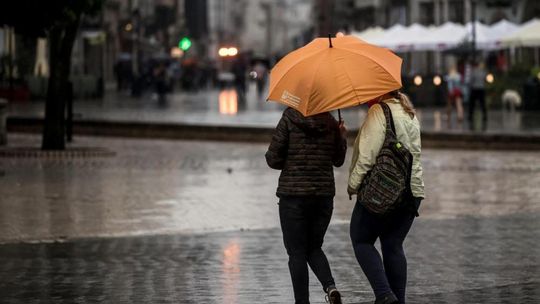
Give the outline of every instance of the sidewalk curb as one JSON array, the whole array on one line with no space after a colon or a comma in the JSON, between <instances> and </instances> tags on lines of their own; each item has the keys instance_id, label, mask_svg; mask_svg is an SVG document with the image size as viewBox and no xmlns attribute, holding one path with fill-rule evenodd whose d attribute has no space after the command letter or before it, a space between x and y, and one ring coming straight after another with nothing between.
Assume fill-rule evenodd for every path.
<instances>
[{"instance_id":1,"label":"sidewalk curb","mask_svg":"<svg viewBox=\"0 0 540 304\"><path fill-rule=\"evenodd\" d=\"M74 135L157 139L206 140L248 142L269 142L273 132L273 128L261 127L197 125L165 123L127 122L99 120L75 120L74 125ZM540 135L526 134L463 133L434 132L422 132L422 144L424 148L460 149L479 150L540 150ZM43 119L18 117L9 117L7 121L8 132L33 133L41 134ZM349 130L349 143L353 143L358 130Z\"/></svg>"}]
</instances>

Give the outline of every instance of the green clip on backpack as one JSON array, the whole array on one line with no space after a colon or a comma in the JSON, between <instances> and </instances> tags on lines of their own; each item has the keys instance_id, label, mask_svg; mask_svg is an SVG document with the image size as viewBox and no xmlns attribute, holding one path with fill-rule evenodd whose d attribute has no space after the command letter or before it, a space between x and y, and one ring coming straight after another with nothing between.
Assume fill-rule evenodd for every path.
<instances>
[{"instance_id":1,"label":"green clip on backpack","mask_svg":"<svg viewBox=\"0 0 540 304\"><path fill-rule=\"evenodd\" d=\"M357 198L360 203L373 213L383 215L388 213L404 203L411 197L410 184L410 179L413 157L409 150L402 144L397 139L394 123L391 111L388 105L383 102L379 102L384 112L386 123L385 139L382 147L371 170L366 175L359 189Z\"/></svg>"}]
</instances>

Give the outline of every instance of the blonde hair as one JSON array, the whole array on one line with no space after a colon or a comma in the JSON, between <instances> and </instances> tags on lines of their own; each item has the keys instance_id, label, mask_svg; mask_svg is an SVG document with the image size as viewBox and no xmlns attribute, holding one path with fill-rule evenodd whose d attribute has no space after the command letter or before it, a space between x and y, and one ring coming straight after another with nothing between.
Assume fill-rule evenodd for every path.
<instances>
[{"instance_id":1,"label":"blonde hair","mask_svg":"<svg viewBox=\"0 0 540 304\"><path fill-rule=\"evenodd\" d=\"M406 94L399 92L398 93L398 98L396 99L400 100L400 103L403 108L404 108L405 112L409 114L412 117L410 118L414 118L416 114L416 110L415 110L413 105L410 99Z\"/></svg>"},{"instance_id":2,"label":"blonde hair","mask_svg":"<svg viewBox=\"0 0 540 304\"><path fill-rule=\"evenodd\" d=\"M415 117L416 113L416 112L412 103L410 99L407 95L403 93L398 90L391 92L386 96L390 95L391 98L394 98L399 100L401 105L406 113L411 117L411 119Z\"/></svg>"}]
</instances>

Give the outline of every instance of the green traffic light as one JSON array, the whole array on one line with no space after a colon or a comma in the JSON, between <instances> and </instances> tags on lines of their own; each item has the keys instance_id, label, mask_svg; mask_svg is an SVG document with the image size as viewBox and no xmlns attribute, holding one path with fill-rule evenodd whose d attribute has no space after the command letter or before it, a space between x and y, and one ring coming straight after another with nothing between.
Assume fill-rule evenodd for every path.
<instances>
[{"instance_id":1,"label":"green traffic light","mask_svg":"<svg viewBox=\"0 0 540 304\"><path fill-rule=\"evenodd\" d=\"M187 51L192 45L192 44L191 40L187 37L183 37L180 41L178 46L180 46L178 47L184 51Z\"/></svg>"}]
</instances>

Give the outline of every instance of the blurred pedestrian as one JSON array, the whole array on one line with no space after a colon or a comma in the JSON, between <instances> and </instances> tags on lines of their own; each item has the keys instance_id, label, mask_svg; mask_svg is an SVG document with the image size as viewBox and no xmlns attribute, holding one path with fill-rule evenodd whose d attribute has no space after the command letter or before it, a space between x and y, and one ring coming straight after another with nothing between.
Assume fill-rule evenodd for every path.
<instances>
[{"instance_id":1,"label":"blurred pedestrian","mask_svg":"<svg viewBox=\"0 0 540 304\"><path fill-rule=\"evenodd\" d=\"M179 83L181 75L181 69L180 64L178 61L174 60L172 61L171 61L167 67L166 72L168 82L167 86L168 92L173 92L175 89L177 84Z\"/></svg>"},{"instance_id":2,"label":"blurred pedestrian","mask_svg":"<svg viewBox=\"0 0 540 304\"><path fill-rule=\"evenodd\" d=\"M424 197L424 186L422 168L420 160L421 145L420 140L420 126L413 107L407 96L397 91L382 96L378 99L369 103L370 107L365 121L355 141L348 185L348 192L350 197L359 193L364 181L368 178L386 139L387 132L393 131L399 144L398 149L404 146L412 155L412 168L410 172L410 182L397 206L387 214L377 214L368 209L366 204L358 198L352 215L350 227L350 235L357 260L370 283L376 297L375 304L384 304L405 303L405 297L407 273L407 263L403 248L403 243L411 227L421 201ZM380 238L383 259L382 259L374 244ZM376 191L383 191L382 186ZM389 127L387 121L391 123Z\"/></svg>"},{"instance_id":3,"label":"blurred pedestrian","mask_svg":"<svg viewBox=\"0 0 540 304\"><path fill-rule=\"evenodd\" d=\"M478 102L480 106L482 113L482 128L484 131L487 127L487 109L485 96L486 94L486 79L487 73L482 62L476 62L473 67L471 71L470 80L470 86L471 90L469 102L469 110L468 116L471 129L474 129L474 118L476 103Z\"/></svg>"},{"instance_id":4,"label":"blurred pedestrian","mask_svg":"<svg viewBox=\"0 0 540 304\"><path fill-rule=\"evenodd\" d=\"M232 72L234 75L234 80L235 88L238 94L240 100L242 103L245 99L246 91L246 78L247 64L245 59L243 55L239 55L234 61L232 67Z\"/></svg>"},{"instance_id":5,"label":"blurred pedestrian","mask_svg":"<svg viewBox=\"0 0 540 304\"><path fill-rule=\"evenodd\" d=\"M447 102L447 117L449 127L454 106L456 109L458 122L461 123L463 120L463 107L462 103L463 99L463 77L457 71L456 67L451 67L447 76L446 75L447 89L447 95L448 93Z\"/></svg>"},{"instance_id":6,"label":"blurred pedestrian","mask_svg":"<svg viewBox=\"0 0 540 304\"><path fill-rule=\"evenodd\" d=\"M253 70L256 74L256 82L257 94L259 98L262 96L266 85L268 71L266 67L262 62L259 61L254 65Z\"/></svg>"},{"instance_id":7,"label":"blurred pedestrian","mask_svg":"<svg viewBox=\"0 0 540 304\"><path fill-rule=\"evenodd\" d=\"M117 85L117 91L122 91L128 89L133 75L131 68L131 63L130 61L122 60L118 59L114 66L114 73L116 77Z\"/></svg>"},{"instance_id":8,"label":"blurred pedestrian","mask_svg":"<svg viewBox=\"0 0 540 304\"><path fill-rule=\"evenodd\" d=\"M166 67L164 63L160 63L154 68L153 73L154 83L155 87L155 91L158 97L158 102L161 106L166 104L167 82L167 71Z\"/></svg>"},{"instance_id":9,"label":"blurred pedestrian","mask_svg":"<svg viewBox=\"0 0 540 304\"><path fill-rule=\"evenodd\" d=\"M294 109L286 108L278 124L266 155L267 164L274 169L281 170L277 192L279 199L279 213L284 242L289 258L289 268L294 291L295 303L300 304L309 303L308 263L322 285L330 303L341 303L341 296L336 287L327 258L321 248L327 228L331 218L333 209L333 198L335 194L335 184L333 172L333 166L339 167L343 164L347 148L346 141L346 131L343 122L337 122L328 112L306 117Z\"/></svg>"}]
</instances>

